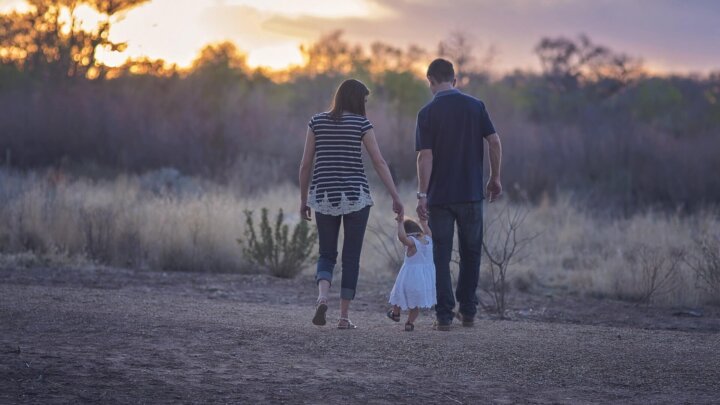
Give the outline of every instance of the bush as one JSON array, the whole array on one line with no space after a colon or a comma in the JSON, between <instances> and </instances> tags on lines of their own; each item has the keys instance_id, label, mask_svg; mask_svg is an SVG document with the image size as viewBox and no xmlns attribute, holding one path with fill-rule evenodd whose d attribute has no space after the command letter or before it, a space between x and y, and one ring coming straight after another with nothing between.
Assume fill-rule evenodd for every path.
<instances>
[{"instance_id":1,"label":"bush","mask_svg":"<svg viewBox=\"0 0 720 405\"><path fill-rule=\"evenodd\" d=\"M694 272L699 286L704 289L714 297L717 302L720 302L720 285L720 239L709 235L704 235L695 239L696 251L695 255L686 262Z\"/></svg>"},{"instance_id":2,"label":"bush","mask_svg":"<svg viewBox=\"0 0 720 405\"><path fill-rule=\"evenodd\" d=\"M669 251L659 248L652 248L641 244L638 250L637 271L639 271L640 279L640 289L637 298L639 303L649 304L655 296L668 293L678 287L677 282L679 267L684 255L683 249L672 249Z\"/></svg>"},{"instance_id":3,"label":"bush","mask_svg":"<svg viewBox=\"0 0 720 405\"><path fill-rule=\"evenodd\" d=\"M274 276L282 278L293 278L306 266L315 259L312 251L317 240L317 231L311 229L306 221L301 221L295 225L291 238L288 238L289 232L289 226L284 223L284 214L281 208L276 218L274 229L270 225L268 218L268 209L264 207L261 211L261 220L259 226L259 238L254 226L253 211L245 210L246 221L245 240L237 239L243 247L243 253L248 260L255 265L267 269Z\"/></svg>"}]
</instances>

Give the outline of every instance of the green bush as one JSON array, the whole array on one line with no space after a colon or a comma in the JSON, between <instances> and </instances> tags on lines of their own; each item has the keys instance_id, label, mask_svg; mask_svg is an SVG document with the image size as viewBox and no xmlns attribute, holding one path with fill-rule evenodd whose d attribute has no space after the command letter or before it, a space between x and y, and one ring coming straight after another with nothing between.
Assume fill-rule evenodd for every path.
<instances>
[{"instance_id":1,"label":"green bush","mask_svg":"<svg viewBox=\"0 0 720 405\"><path fill-rule=\"evenodd\" d=\"M257 266L269 270L273 276L284 278L292 278L299 274L303 268L316 259L312 252L317 240L317 233L315 229L311 229L307 222L301 220L293 229L292 235L289 239L289 226L284 223L284 214L281 208L275 220L274 229L270 224L268 218L268 209L264 207L261 211L261 218L258 232L256 232L253 217L253 211L245 210L246 221L245 240L237 239L242 247L244 256L252 263Z\"/></svg>"}]
</instances>

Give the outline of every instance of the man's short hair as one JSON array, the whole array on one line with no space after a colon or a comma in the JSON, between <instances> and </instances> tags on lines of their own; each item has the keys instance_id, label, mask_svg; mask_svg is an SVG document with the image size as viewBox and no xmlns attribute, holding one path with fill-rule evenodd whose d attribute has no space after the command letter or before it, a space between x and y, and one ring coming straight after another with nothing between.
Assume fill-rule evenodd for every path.
<instances>
[{"instance_id":1,"label":"man's short hair","mask_svg":"<svg viewBox=\"0 0 720 405\"><path fill-rule=\"evenodd\" d=\"M455 77L455 73L454 71L453 64L447 60L441 58L437 58L431 62L428 68L427 73L427 77L434 79L435 82L439 83L452 81Z\"/></svg>"}]
</instances>

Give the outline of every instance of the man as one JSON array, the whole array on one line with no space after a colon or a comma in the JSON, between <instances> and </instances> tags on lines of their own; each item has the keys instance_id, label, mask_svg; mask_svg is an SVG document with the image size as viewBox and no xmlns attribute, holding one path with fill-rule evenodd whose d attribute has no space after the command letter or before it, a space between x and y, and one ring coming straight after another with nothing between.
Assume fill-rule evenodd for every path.
<instances>
[{"instance_id":1,"label":"man","mask_svg":"<svg viewBox=\"0 0 720 405\"><path fill-rule=\"evenodd\" d=\"M489 201L493 202L501 195L502 189L500 177L501 143L483 103L478 99L462 93L455 88L455 75L452 63L443 59L436 59L428 66L427 77L434 98L418 112L416 133L417 167L418 174L417 213L421 219L428 219L433 234L437 297L435 329L449 331L454 316L461 319L463 326L473 326L478 304L476 292L478 283L482 245L483 222L482 218L484 141L488 142L491 173L486 189ZM449 266L452 252L455 222L457 222L460 259L458 282L454 298ZM459 312L454 314L455 298L459 305Z\"/></svg>"}]
</instances>

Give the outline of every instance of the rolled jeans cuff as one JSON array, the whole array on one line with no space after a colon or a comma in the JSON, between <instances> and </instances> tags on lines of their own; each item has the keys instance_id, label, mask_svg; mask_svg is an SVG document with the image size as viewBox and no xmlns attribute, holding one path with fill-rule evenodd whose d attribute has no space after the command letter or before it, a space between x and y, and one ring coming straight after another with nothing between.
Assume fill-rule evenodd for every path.
<instances>
[{"instance_id":1,"label":"rolled jeans cuff","mask_svg":"<svg viewBox=\"0 0 720 405\"><path fill-rule=\"evenodd\" d=\"M318 281L324 280L328 281L331 285L332 283L332 273L330 272L322 271L318 271L316 274L316 284L320 282Z\"/></svg>"},{"instance_id":2,"label":"rolled jeans cuff","mask_svg":"<svg viewBox=\"0 0 720 405\"><path fill-rule=\"evenodd\" d=\"M352 300L354 299L355 293L355 289L343 288L341 288L341 299Z\"/></svg>"}]
</instances>

